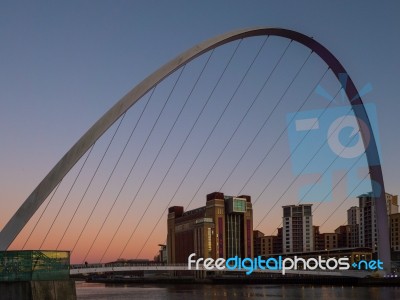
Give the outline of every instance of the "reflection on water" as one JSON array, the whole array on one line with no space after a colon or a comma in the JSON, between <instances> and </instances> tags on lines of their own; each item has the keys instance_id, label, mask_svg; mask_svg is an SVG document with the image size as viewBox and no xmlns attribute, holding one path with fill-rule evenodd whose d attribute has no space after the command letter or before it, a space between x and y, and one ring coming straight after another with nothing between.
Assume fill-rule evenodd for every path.
<instances>
[{"instance_id":1,"label":"reflection on water","mask_svg":"<svg viewBox=\"0 0 400 300\"><path fill-rule=\"evenodd\" d=\"M307 299L329 300L332 299L339 300L356 299L360 300L365 299L400 299L400 287L359 287L317 286L287 285L247 285L243 286L233 285L209 285L205 284L191 285L187 284L183 285L111 285L84 283L76 283L78 299L164 299L177 300L188 299L192 300L203 299L211 300L224 299Z\"/></svg>"}]
</instances>

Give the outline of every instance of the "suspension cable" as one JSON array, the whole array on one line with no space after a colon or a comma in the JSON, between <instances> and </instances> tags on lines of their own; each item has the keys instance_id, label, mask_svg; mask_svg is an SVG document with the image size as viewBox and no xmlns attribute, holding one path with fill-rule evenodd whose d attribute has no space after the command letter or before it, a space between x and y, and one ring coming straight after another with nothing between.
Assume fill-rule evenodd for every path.
<instances>
[{"instance_id":1,"label":"suspension cable","mask_svg":"<svg viewBox=\"0 0 400 300\"><path fill-rule=\"evenodd\" d=\"M275 141L272 146L258 165L254 170L243 186L237 194L241 194L244 189L254 176L265 160L269 155L273 149L274 149L278 142L286 131L287 129L287 125L285 128L278 137ZM300 73L311 56L313 52L311 51L307 58L300 68L297 72L295 76L290 83L281 97L284 97ZM305 104L308 100L309 97L307 97L300 107L299 109L301 109ZM329 69L329 67L325 72L324 76Z\"/></svg>"},{"instance_id":2,"label":"suspension cable","mask_svg":"<svg viewBox=\"0 0 400 300\"><path fill-rule=\"evenodd\" d=\"M181 114L189 100L190 99L193 92L197 86L199 81L208 65L213 54L215 49L213 49L210 53L210 54L207 60L197 78L189 94L186 99L184 104L181 109L179 114L173 126L175 126L180 114ZM157 193L170 171L172 166L175 162L179 154L179 151L170 165L167 171L152 198L153 200ZM87 252L84 260L86 260L87 256L88 256L90 251L93 246L93 245L97 238L98 234L97 233L96 237L91 246ZM103 226L104 224L106 222L103 222ZM170 131L172 131L172 127Z\"/></svg>"},{"instance_id":3,"label":"suspension cable","mask_svg":"<svg viewBox=\"0 0 400 300\"><path fill-rule=\"evenodd\" d=\"M144 244L137 255L136 258L140 255L147 243L162 219L168 209L168 208L175 197L179 189L183 182L186 177L184 177L184 178L180 183L174 194L170 199L164 209L157 221L155 225L153 227ZM252 104L246 113L246 116L251 107L264 89L272 75L278 66L288 49L291 44L292 40L288 43L288 44L272 69L272 70L265 81L261 88L255 97ZM177 155L180 153L180 151L179 151ZM182 146L180 150L182 149L183 145ZM174 158L176 159L177 156Z\"/></svg>"},{"instance_id":4,"label":"suspension cable","mask_svg":"<svg viewBox=\"0 0 400 300\"><path fill-rule=\"evenodd\" d=\"M324 141L311 158L299 173L298 173L278 199L275 201L273 205L263 217L256 227L258 227L262 222L269 214L276 205L283 197L302 174L302 173L308 166L327 142L327 141L339 127L343 120L342 119L333 132L329 135L328 139ZM301 144L303 142L310 132L309 130L303 137L286 159L279 169L265 187L256 199L253 205L257 202L265 191L270 185L277 175L283 168L283 167L294 153L295 153ZM321 113L315 121L312 126L315 126L318 121L327 110L333 101L339 93L341 89L339 89L335 96L325 107ZM291 120L292 122L295 117L299 110L298 110Z\"/></svg>"},{"instance_id":5,"label":"suspension cable","mask_svg":"<svg viewBox=\"0 0 400 300\"><path fill-rule=\"evenodd\" d=\"M30 239L38 224L41 220L45 212L46 212L49 205L52 201L52 200L56 193L62 181L61 180L53 191L52 195L51 196L44 209L40 215L38 219L33 227L30 232L27 239L25 241L22 247L23 251L25 249L26 245Z\"/></svg>"},{"instance_id":6,"label":"suspension cable","mask_svg":"<svg viewBox=\"0 0 400 300\"><path fill-rule=\"evenodd\" d=\"M320 226L321 228L332 216L343 204L350 196L365 180L370 174L369 171L362 179L353 189L348 195L335 209L325 220ZM318 207L314 210L315 213L315 211Z\"/></svg>"},{"instance_id":7,"label":"suspension cable","mask_svg":"<svg viewBox=\"0 0 400 300\"><path fill-rule=\"evenodd\" d=\"M153 162L155 162L156 161L164 146L165 145L168 138L175 127L176 124L179 118L187 104L191 95L193 91L197 85L205 69L209 62L214 51L214 48L210 53L210 54L196 80L193 86L189 95L186 99L177 116L165 139L156 157ZM102 226L98 232L95 238L85 256L84 260L87 260L86 259L94 244L102 228L104 226ZM164 177L162 182L164 181L168 172L167 173ZM108 212L106 220L107 219L109 214L111 210ZM157 192L160 187L162 183L161 183L158 187ZM154 195L152 199L150 202L154 199ZM172 166L167 170L169 171L171 167ZM104 225L105 221L103 224Z\"/></svg>"},{"instance_id":8,"label":"suspension cable","mask_svg":"<svg viewBox=\"0 0 400 300\"><path fill-rule=\"evenodd\" d=\"M337 156L336 155L333 161L327 166L323 172L307 191L302 197L298 203L297 205L301 203L305 198L308 194L314 187L317 183L326 173L343 152L345 149L344 147ZM360 155L358 159L353 163L347 171L339 180L333 187L325 196L322 200L317 206L314 210L313 212L322 204L329 195L340 183L346 176L357 164L361 159L363 157ZM357 132L346 144L347 147L353 140L357 134ZM341 121L334 130L333 132L337 130L341 123ZM257 228L261 223L261 221L257 224ZM282 226L282 221L279 226L278 227ZM277 230L275 228L274 232Z\"/></svg>"},{"instance_id":9,"label":"suspension cable","mask_svg":"<svg viewBox=\"0 0 400 300\"><path fill-rule=\"evenodd\" d=\"M195 166L194 165L197 160L197 159L207 143L210 137L214 131L218 124L222 116L233 99L231 98L225 106L225 107L222 113L207 138L197 155L191 166ZM151 201L147 206L139 221L136 225L133 231L122 250L119 257L123 254L131 239L133 235L136 231L138 227L149 207L152 201ZM238 44L227 65L220 77L219 79L222 79L223 75L224 75L227 68L230 64L230 63L238 48L241 43L241 40ZM217 83L211 93L210 96L211 97L216 89L220 81L218 79Z\"/></svg>"},{"instance_id":10,"label":"suspension cable","mask_svg":"<svg viewBox=\"0 0 400 300\"><path fill-rule=\"evenodd\" d=\"M264 47L269 37L268 35L266 38L259 49L255 57L248 68L238 86L232 96L229 102L233 99L242 84L244 80L244 79L249 72L252 66L253 66L261 51ZM141 248L137 256L138 257L152 234L159 223L166 210L165 208L164 210L153 228L150 234L147 238L144 244ZM236 128L235 132L237 131L240 125L243 121L245 117L248 113L258 97L262 90L262 88L257 95L253 100L245 115L239 123L239 124ZM172 164L171 164L161 183L158 187L150 202L151 203L155 197L157 193L169 172L172 166ZM228 142L225 147L228 145L234 134L233 134ZM167 205L167 209L171 201L171 199ZM225 150L223 150L219 157L221 156L224 151ZM263 87L267 84L264 82ZM147 212L147 210L149 206L149 204L146 209ZM144 214L143 214L141 219L143 218ZM222 118L222 114L221 117L219 118Z\"/></svg>"},{"instance_id":11,"label":"suspension cable","mask_svg":"<svg viewBox=\"0 0 400 300\"><path fill-rule=\"evenodd\" d=\"M39 249L41 249L46 240L56 221L69 196L75 185L87 161L91 154L95 144L95 142L91 147L79 171L72 184L57 213L53 219L53 220L47 232L40 245ZM49 202L46 206L46 209L51 200L51 198ZM42 215L39 217L41 218L43 214L42 212ZM36 222L35 229L37 224ZM58 184L57 188L58 190L58 186L59 186Z\"/></svg>"},{"instance_id":12,"label":"suspension cable","mask_svg":"<svg viewBox=\"0 0 400 300\"><path fill-rule=\"evenodd\" d=\"M58 249L61 243L65 236L65 235L69 228L76 215L76 214L80 207L96 175L111 145L125 116L125 112L122 117L121 117L117 127L112 136L96 168L81 198L78 205L69 221L67 226L62 235L61 238L58 243L56 248Z\"/></svg>"},{"instance_id":13,"label":"suspension cable","mask_svg":"<svg viewBox=\"0 0 400 300\"><path fill-rule=\"evenodd\" d=\"M108 180L110 180L111 177L116 167L126 150L128 145L129 144L138 125L150 101L150 97L148 97L143 109L140 114L128 138L127 142L126 142L115 166ZM86 261L87 257L98 237L109 217L122 191L122 190L126 183L126 179L122 187L119 191L107 213L106 217L103 221L100 228L97 232L93 241L87 252L83 261Z\"/></svg>"},{"instance_id":14,"label":"suspension cable","mask_svg":"<svg viewBox=\"0 0 400 300\"><path fill-rule=\"evenodd\" d=\"M176 156L178 156L178 155L186 143L189 137L199 120L211 98L216 88L221 80L223 75L226 71L238 49L240 44L241 44L241 39L237 45L236 45L235 49L223 71L216 83L211 93L207 99L196 119L188 133ZM104 250L100 260L102 262L108 250L113 242L123 223L133 203L131 201L131 203L120 222L119 223L111 239ZM192 94L193 90L190 92L190 96Z\"/></svg>"},{"instance_id":15,"label":"suspension cable","mask_svg":"<svg viewBox=\"0 0 400 300\"><path fill-rule=\"evenodd\" d=\"M262 87L259 91L256 97L254 97L252 102L238 124L223 148L220 152L217 158L214 162L212 166L197 189L195 193L187 205L186 209L188 209L200 190L211 173L219 160L222 156L230 143L251 109L258 98L258 97L266 84L266 81ZM243 76L239 84L230 98L229 103L230 103L237 93L242 85L250 70L259 56L267 41L268 37L264 41L253 60ZM218 121L218 122L221 120L225 112L225 110Z\"/></svg>"},{"instance_id":16,"label":"suspension cable","mask_svg":"<svg viewBox=\"0 0 400 300\"><path fill-rule=\"evenodd\" d=\"M169 94L165 103L158 117L159 117L160 117L170 99L172 94L176 87L186 66L185 64L181 69L177 78L170 93ZM90 214L90 215L86 222L85 226L80 235L73 248L73 250L74 250L78 243L82 235L85 228L93 214L94 211L97 206L100 199L100 196L96 203ZM145 178L142 183L143 184L147 177L149 173L150 172L148 172L145 177ZM155 125L158 123L159 118L157 118L157 119L154 125ZM150 171L153 166L155 161L154 159L152 166L151 164ZM149 138L152 133L152 130L149 134ZM138 191L141 189L142 185L141 185ZM160 151L157 155L158 158ZM138 192L137 192L135 197L137 196ZM152 127L154 128L156 126Z\"/></svg>"}]
</instances>

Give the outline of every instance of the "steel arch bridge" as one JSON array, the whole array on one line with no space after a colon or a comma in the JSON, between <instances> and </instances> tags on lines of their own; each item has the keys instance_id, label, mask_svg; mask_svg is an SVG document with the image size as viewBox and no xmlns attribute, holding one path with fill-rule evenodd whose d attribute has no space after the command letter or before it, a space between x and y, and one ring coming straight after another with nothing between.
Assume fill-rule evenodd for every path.
<instances>
[{"instance_id":1,"label":"steel arch bridge","mask_svg":"<svg viewBox=\"0 0 400 300\"><path fill-rule=\"evenodd\" d=\"M41 205L64 177L87 151L125 112L155 86L179 68L201 55L220 46L236 40L259 36L277 36L298 42L317 54L329 67L338 80L341 74L348 74L337 58L327 49L314 39L298 32L291 30L279 28L258 27L254 28L238 30L212 38L201 43L184 52L160 68L141 82L120 100L93 125L59 161L29 196L5 226L0 233L0 250L7 250L11 244ZM351 78L347 76L347 83L341 83L357 118L360 131L366 152L373 192L376 200L376 208L378 228L378 254L386 267L390 267L390 249L384 184L376 142L369 119L360 96ZM366 127L360 125L360 120L364 120Z\"/></svg>"}]
</instances>

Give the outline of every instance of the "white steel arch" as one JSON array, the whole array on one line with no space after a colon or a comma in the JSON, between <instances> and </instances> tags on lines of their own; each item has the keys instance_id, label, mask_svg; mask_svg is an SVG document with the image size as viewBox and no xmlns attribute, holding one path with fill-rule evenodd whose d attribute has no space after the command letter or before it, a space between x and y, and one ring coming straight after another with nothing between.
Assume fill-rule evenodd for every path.
<instances>
[{"instance_id":1,"label":"white steel arch","mask_svg":"<svg viewBox=\"0 0 400 300\"><path fill-rule=\"evenodd\" d=\"M10 245L40 206L57 185L78 161L115 121L150 90L165 78L182 66L208 51L230 42L248 37L272 35L290 39L302 44L312 50L324 60L338 79L340 75L348 73L331 52L312 38L292 30L277 28L259 27L254 28L238 30L209 39L195 46L179 55L146 78L129 92L108 111L83 135L61 159L46 176L29 196L5 226L0 233L0 250L7 250ZM358 119L366 121L367 128L360 127L361 135L365 146L368 137L370 138L366 153L369 166L371 180L375 183L372 187L376 200L377 218L379 235L378 240L378 253L386 268L390 268L390 249L384 183L375 139L372 132L371 125L358 92L349 75L346 85L342 86L349 99L353 99L350 103L353 107L355 115Z\"/></svg>"}]
</instances>

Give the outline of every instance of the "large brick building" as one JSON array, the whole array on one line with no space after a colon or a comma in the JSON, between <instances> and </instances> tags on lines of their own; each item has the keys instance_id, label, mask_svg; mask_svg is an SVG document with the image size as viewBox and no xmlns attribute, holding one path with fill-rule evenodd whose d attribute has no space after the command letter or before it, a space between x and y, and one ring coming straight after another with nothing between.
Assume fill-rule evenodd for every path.
<instances>
[{"instance_id":1,"label":"large brick building","mask_svg":"<svg viewBox=\"0 0 400 300\"><path fill-rule=\"evenodd\" d=\"M183 206L174 206L169 208L168 219L167 247L168 259L168 263L186 263L189 255L196 252L197 257L210 258L227 258L236 256L243 257L253 257L253 215L251 197L244 195L236 197L230 196L226 196L222 193L216 192L207 195L206 205L202 207L184 212Z\"/></svg>"}]
</instances>

